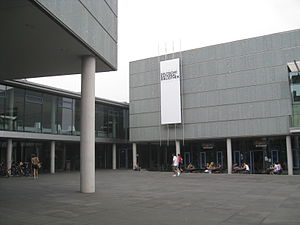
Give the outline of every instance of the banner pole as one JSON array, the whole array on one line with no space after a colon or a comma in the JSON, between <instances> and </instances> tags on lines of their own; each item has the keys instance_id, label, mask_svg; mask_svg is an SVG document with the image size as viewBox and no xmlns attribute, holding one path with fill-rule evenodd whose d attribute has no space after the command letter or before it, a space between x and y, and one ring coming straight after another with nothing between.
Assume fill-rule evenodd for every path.
<instances>
[{"instance_id":1,"label":"banner pole","mask_svg":"<svg viewBox=\"0 0 300 225\"><path fill-rule=\"evenodd\" d=\"M182 120L182 127L183 143L183 147L185 143L185 132L184 115L184 109L183 111L184 103L184 86L183 82L184 84L183 73L183 63L182 56L181 43L181 39L180 42L180 61L181 83L181 106L182 116L181 114Z\"/></svg>"},{"instance_id":2,"label":"banner pole","mask_svg":"<svg viewBox=\"0 0 300 225\"><path fill-rule=\"evenodd\" d=\"M158 75L159 85L160 83L159 88L159 97L160 95L159 99L160 97L159 112L160 113L159 120L159 129L160 143L160 147L162 143L161 130L161 92L160 88L161 86L160 81L161 83L160 74L160 55L159 50L160 52L159 45L159 41L158 44Z\"/></svg>"}]
</instances>

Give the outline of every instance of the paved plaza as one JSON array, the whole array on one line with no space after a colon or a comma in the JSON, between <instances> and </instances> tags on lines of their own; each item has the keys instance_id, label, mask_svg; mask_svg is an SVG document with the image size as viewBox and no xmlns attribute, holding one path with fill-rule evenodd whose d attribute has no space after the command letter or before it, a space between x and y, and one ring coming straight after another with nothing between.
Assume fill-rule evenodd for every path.
<instances>
[{"instance_id":1,"label":"paved plaza","mask_svg":"<svg viewBox=\"0 0 300 225\"><path fill-rule=\"evenodd\" d=\"M22 177L0 178L0 225L15 225L67 225L71 224L86 225L95 225L99 224L108 225L221 225L235 224L240 225L257 224L264 225L300 225L300 176L273 175L211 174L183 174L179 177L174 177L168 172L150 172L146 171L136 172L125 170L97 170L96 175L96 194L83 194L79 192L80 176L79 172L70 173L42 174L38 181L28 177Z\"/></svg>"}]
</instances>

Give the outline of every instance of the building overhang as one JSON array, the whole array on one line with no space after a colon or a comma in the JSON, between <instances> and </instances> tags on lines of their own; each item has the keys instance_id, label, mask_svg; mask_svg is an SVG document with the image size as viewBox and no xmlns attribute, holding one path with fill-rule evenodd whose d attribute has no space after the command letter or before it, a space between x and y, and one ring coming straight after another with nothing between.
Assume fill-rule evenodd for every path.
<instances>
[{"instance_id":1,"label":"building overhang","mask_svg":"<svg viewBox=\"0 0 300 225\"><path fill-rule=\"evenodd\" d=\"M96 59L96 72L111 71L117 68L109 62L97 52L81 39L73 32L69 29L56 18L37 4L36 1L14 0L0 0L0 23L1 27L0 44L0 80L9 79L30 78L37 77L58 75L77 74L81 73L81 57L87 55L94 55Z\"/></svg>"},{"instance_id":2,"label":"building overhang","mask_svg":"<svg viewBox=\"0 0 300 225\"><path fill-rule=\"evenodd\" d=\"M300 134L300 127L291 127L290 130L290 134Z\"/></svg>"},{"instance_id":3,"label":"building overhang","mask_svg":"<svg viewBox=\"0 0 300 225\"><path fill-rule=\"evenodd\" d=\"M291 72L300 72L300 61L293 60L295 61L287 63L288 67L289 68Z\"/></svg>"}]
</instances>

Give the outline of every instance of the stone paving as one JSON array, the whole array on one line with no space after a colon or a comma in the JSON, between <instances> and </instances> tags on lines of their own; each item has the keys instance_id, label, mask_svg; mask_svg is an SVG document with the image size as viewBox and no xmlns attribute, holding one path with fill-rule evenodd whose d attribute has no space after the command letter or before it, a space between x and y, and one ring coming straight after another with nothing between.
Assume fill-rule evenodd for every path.
<instances>
[{"instance_id":1,"label":"stone paving","mask_svg":"<svg viewBox=\"0 0 300 225\"><path fill-rule=\"evenodd\" d=\"M271 175L219 174L183 174L179 177L174 177L168 172L150 172L146 171L138 172L123 170L97 170L96 175L96 194L83 194L79 192L79 186L80 176L79 172L48 174L42 174L38 180L27 177L0 178L0 225L67 225L71 224L86 225L170 225L227 225L231 224L242 225L300 225L300 176Z\"/></svg>"}]
</instances>

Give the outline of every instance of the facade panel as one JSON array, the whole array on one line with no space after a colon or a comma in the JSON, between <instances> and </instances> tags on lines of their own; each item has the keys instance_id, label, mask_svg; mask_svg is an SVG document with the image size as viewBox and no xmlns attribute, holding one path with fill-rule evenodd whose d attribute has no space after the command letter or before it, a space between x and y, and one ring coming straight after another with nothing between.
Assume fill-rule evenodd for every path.
<instances>
[{"instance_id":1,"label":"facade panel","mask_svg":"<svg viewBox=\"0 0 300 225\"><path fill-rule=\"evenodd\" d=\"M186 138L192 139L225 137L224 132L233 136L258 136L263 134L278 135L288 135L289 119L292 114L287 63L300 58L300 48L298 41L300 34L299 30L287 32L211 46L182 52L183 86L183 112ZM159 140L155 128L151 134L149 127L159 128L159 118L154 118L160 113L158 104L160 100L159 83L158 77L159 61L172 58L172 55L168 55L136 61L130 63L130 115L132 128L140 130L130 137L130 141L145 140ZM280 118L284 127L279 129L273 124L268 124L274 118ZM253 121L264 119L264 128L255 127ZM217 133L213 123L227 123L232 125L222 125ZM250 124L244 129L232 124L240 124L245 124ZM147 137L143 136L142 127L148 128ZM190 123L199 125L199 127L187 129ZM161 135L165 135L166 130L162 129ZM176 52L174 58L181 55ZM200 125L205 128L199 129Z\"/></svg>"},{"instance_id":2,"label":"facade panel","mask_svg":"<svg viewBox=\"0 0 300 225\"><path fill-rule=\"evenodd\" d=\"M35 0L48 11L59 21L87 45L98 55L114 68L117 68L117 17L105 1L82 1L72 1L72 6L71 8L68 0L57 1Z\"/></svg>"}]
</instances>

